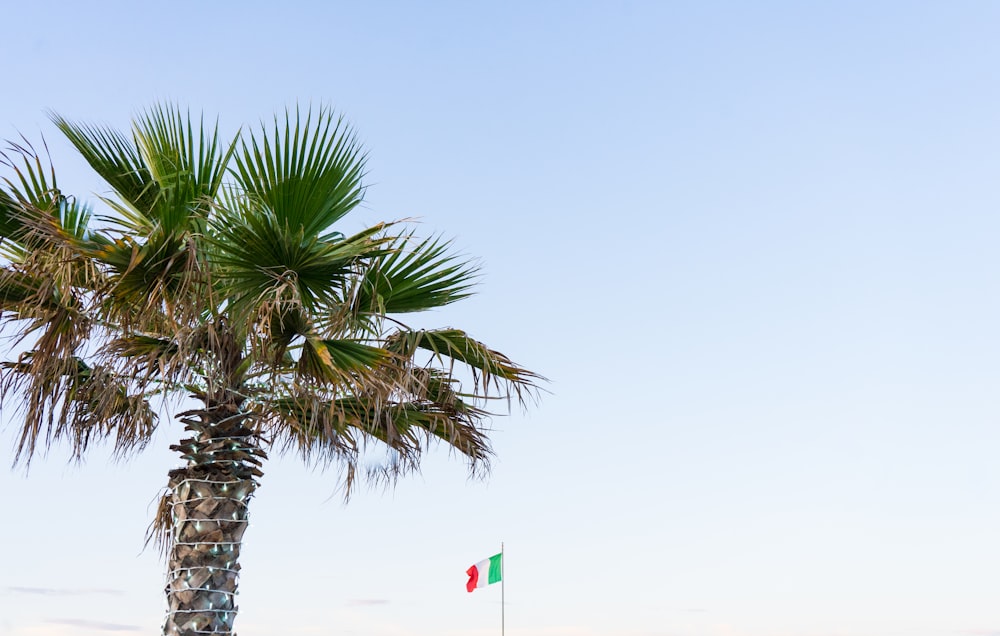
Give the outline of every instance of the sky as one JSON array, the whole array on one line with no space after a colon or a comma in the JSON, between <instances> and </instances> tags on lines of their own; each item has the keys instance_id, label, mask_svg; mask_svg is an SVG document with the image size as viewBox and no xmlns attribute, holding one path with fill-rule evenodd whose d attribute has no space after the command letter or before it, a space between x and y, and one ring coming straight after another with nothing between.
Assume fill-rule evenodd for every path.
<instances>
[{"instance_id":1,"label":"sky","mask_svg":"<svg viewBox=\"0 0 1000 636\"><path fill-rule=\"evenodd\" d=\"M483 636L500 633L501 608L510 636L1000 636L1000 296L1000 150L1000 4L988 1L696 2L314 2L29 2L0 2L5 26L0 138L47 139L63 188L94 199L108 191L59 138L46 113L127 128L131 115L165 99L218 118L226 131L256 124L293 104L331 104L351 122L370 155L366 204L344 227L359 230L367 221L417 218L420 233L446 235L484 267L477 296L428 315L428 324L459 327L550 380L538 404L492 420L497 462L488 481L469 481L464 464L441 448L428 454L422 471L389 490L361 490L346 505L337 490L338 473L275 455L267 464L245 539L236 632L243 635ZM181 428L165 420L149 450L128 462L112 462L100 448L77 466L63 447L0 474L0 636L89 636L157 633L163 617L164 562L143 540L168 471L180 462L168 449ZM465 592L466 567L497 552L504 542L505 587ZM0 455L14 461L14 407L2 405Z\"/></svg>"}]
</instances>

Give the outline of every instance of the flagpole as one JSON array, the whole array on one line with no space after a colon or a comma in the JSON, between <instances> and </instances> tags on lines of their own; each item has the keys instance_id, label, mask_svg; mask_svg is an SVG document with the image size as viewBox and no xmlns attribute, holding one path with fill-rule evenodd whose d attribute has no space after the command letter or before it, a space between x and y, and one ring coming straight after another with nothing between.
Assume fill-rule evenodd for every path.
<instances>
[{"instance_id":1,"label":"flagpole","mask_svg":"<svg viewBox=\"0 0 1000 636\"><path fill-rule=\"evenodd\" d=\"M504 613L505 609L505 580L506 578L504 574L504 545L501 541L501 593L502 597L501 608L501 618L502 636L505 636L505 617Z\"/></svg>"}]
</instances>

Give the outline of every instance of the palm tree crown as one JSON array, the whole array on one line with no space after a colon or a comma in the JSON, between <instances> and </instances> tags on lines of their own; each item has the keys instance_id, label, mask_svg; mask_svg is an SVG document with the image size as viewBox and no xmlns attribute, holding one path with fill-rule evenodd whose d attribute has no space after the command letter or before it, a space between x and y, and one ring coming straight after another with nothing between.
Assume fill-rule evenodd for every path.
<instances>
[{"instance_id":1,"label":"palm tree crown","mask_svg":"<svg viewBox=\"0 0 1000 636\"><path fill-rule=\"evenodd\" d=\"M457 329L414 329L400 315L440 307L469 296L476 278L475 264L452 253L450 242L435 237L420 239L400 223L383 223L348 234L334 229L363 199L364 155L349 127L329 109L290 110L250 133L223 141L217 127L168 105L137 115L130 134L53 117L55 125L114 192L102 200L109 213L96 218L89 205L59 189L55 173L29 143L13 143L1 159L9 171L0 190L0 306L4 330L17 338L19 352L3 363L0 396L19 399L23 414L15 457L27 463L38 447L66 438L79 458L93 441L109 439L123 456L144 448L159 422L155 405L193 398L198 407L177 414L191 436L174 446L186 463L172 472L157 521L169 555L168 612L164 634L231 633L240 537L246 525L246 509L268 449L294 449L307 458L341 465L347 493L358 475L390 480L417 467L427 442L438 440L467 458L474 474L488 470L487 399L511 397L523 403L534 395L539 377ZM361 454L373 441L387 449L385 460L364 468Z\"/></svg>"}]
</instances>

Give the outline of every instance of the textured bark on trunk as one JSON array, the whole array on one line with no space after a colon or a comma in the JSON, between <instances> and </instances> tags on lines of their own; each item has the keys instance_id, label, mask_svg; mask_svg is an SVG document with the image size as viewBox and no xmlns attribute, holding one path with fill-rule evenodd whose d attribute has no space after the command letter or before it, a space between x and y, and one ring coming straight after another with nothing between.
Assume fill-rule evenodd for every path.
<instances>
[{"instance_id":1,"label":"textured bark on trunk","mask_svg":"<svg viewBox=\"0 0 1000 636\"><path fill-rule=\"evenodd\" d=\"M206 408L182 414L181 421L195 435L170 448L181 453L188 465L169 472L169 501L171 521L171 534L166 591L168 607L163 629L164 636L194 636L200 634L232 634L237 610L235 599L238 584L240 544L248 522L248 503L262 474L259 467L266 456L253 431L243 424L247 416L230 404L208 404Z\"/></svg>"}]
</instances>

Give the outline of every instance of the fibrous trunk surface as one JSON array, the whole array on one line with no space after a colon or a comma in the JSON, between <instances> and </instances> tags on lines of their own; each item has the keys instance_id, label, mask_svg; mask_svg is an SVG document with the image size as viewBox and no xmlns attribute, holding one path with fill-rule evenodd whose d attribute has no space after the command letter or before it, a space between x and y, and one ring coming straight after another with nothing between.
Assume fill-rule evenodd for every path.
<instances>
[{"instance_id":1,"label":"fibrous trunk surface","mask_svg":"<svg viewBox=\"0 0 1000 636\"><path fill-rule=\"evenodd\" d=\"M232 634L237 609L235 597L238 585L240 545L248 522L248 504L261 474L259 467L266 456L253 432L243 424L247 416L228 409L210 408L184 413L181 420L194 435L171 448L181 453L188 465L169 472L169 499L171 530L166 591L168 608L163 630L164 636L192 636L200 634Z\"/></svg>"}]
</instances>

